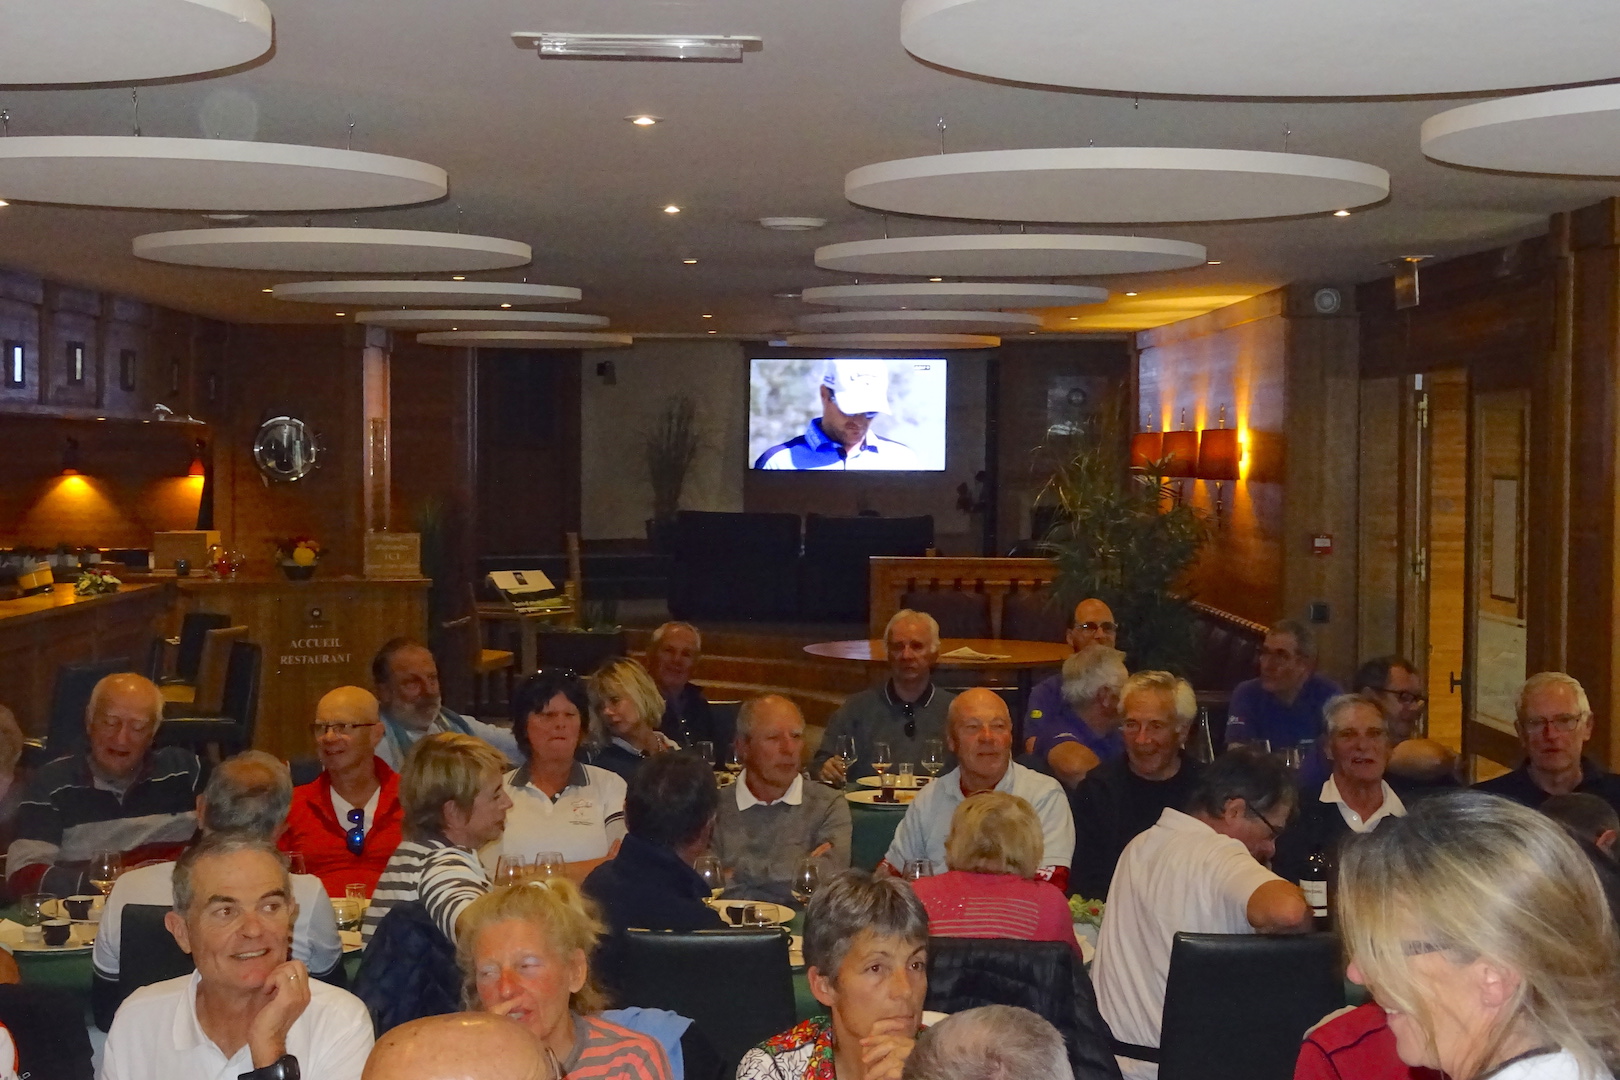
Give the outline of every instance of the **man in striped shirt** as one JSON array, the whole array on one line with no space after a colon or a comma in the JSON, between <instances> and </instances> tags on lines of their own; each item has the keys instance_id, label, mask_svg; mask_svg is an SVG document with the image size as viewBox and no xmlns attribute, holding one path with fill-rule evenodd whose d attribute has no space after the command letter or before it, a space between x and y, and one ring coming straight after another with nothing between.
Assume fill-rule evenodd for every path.
<instances>
[{"instance_id":1,"label":"man in striped shirt","mask_svg":"<svg viewBox=\"0 0 1620 1080\"><path fill-rule=\"evenodd\" d=\"M43 890L64 896L84 891L83 872L88 861L99 850L122 853L126 867L148 859L173 859L196 832L195 801L201 767L194 753L181 747L151 748L164 709L161 692L152 682L136 674L124 673L106 677L94 687L86 713L87 746L45 764L32 779L18 810L15 838L7 851L7 885L15 895Z\"/></svg>"},{"instance_id":2,"label":"man in striped shirt","mask_svg":"<svg viewBox=\"0 0 1620 1080\"><path fill-rule=\"evenodd\" d=\"M364 919L362 936L366 944L393 906L420 900L429 916L450 941L455 943L457 923L464 909L491 887L476 849L502 836L511 802L502 782L507 762L500 752L474 736L443 732L423 738L414 745L405 760L399 783L405 836L381 876Z\"/></svg>"}]
</instances>

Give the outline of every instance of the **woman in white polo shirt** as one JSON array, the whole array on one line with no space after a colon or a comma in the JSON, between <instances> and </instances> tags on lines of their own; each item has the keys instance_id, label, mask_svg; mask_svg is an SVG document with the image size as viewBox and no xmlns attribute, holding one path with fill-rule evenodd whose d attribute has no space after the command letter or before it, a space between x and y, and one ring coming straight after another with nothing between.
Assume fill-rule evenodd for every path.
<instances>
[{"instance_id":1,"label":"woman in white polo shirt","mask_svg":"<svg viewBox=\"0 0 1620 1080\"><path fill-rule=\"evenodd\" d=\"M538 852L559 852L565 861L567 875L578 882L599 864L612 856L625 833L623 818L626 783L614 773L575 759L584 734L590 701L583 681L571 672L544 668L519 686L512 699L513 733L526 763L507 775L504 784L513 804L503 836L479 851L482 861L493 872L501 855L516 855L531 861Z\"/></svg>"}]
</instances>

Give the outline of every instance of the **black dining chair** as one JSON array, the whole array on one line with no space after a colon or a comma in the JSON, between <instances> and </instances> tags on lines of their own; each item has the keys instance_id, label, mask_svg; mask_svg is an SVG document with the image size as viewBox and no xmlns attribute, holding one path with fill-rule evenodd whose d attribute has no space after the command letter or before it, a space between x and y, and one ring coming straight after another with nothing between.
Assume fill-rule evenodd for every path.
<instances>
[{"instance_id":1,"label":"black dining chair","mask_svg":"<svg viewBox=\"0 0 1620 1080\"><path fill-rule=\"evenodd\" d=\"M95 686L105 677L134 670L129 657L115 657L110 659L61 664L57 670L52 693L50 719L43 753L47 760L73 753L85 744L86 711Z\"/></svg>"},{"instance_id":2,"label":"black dining chair","mask_svg":"<svg viewBox=\"0 0 1620 1080\"><path fill-rule=\"evenodd\" d=\"M1329 934L1282 935L1216 935L1176 933L1168 972L1160 1048L1159 1080L1291 1080L1305 1032L1327 1014L1346 1005L1338 936Z\"/></svg>"},{"instance_id":3,"label":"black dining chair","mask_svg":"<svg viewBox=\"0 0 1620 1080\"><path fill-rule=\"evenodd\" d=\"M119 925L118 959L119 973L116 981L95 976L92 988L92 1011L96 1025L104 1031L110 1028L114 1015L122 1001L140 987L189 974L195 966L190 955L181 949L165 925L164 916L172 909L167 905L130 904L123 907Z\"/></svg>"},{"instance_id":4,"label":"black dining chair","mask_svg":"<svg viewBox=\"0 0 1620 1080\"><path fill-rule=\"evenodd\" d=\"M199 671L207 630L225 628L231 625L231 615L208 612L191 612L182 617L180 632L177 638L171 640L175 650L173 675L160 677L156 681L164 683L195 683Z\"/></svg>"},{"instance_id":5,"label":"black dining chair","mask_svg":"<svg viewBox=\"0 0 1620 1080\"><path fill-rule=\"evenodd\" d=\"M18 1076L46 1078L53 1080L93 1080L92 1049L88 1031L83 1022L83 1005L72 992L63 988L30 983L26 984L0 984L0 1021L12 1036L18 1054Z\"/></svg>"},{"instance_id":6,"label":"black dining chair","mask_svg":"<svg viewBox=\"0 0 1620 1080\"><path fill-rule=\"evenodd\" d=\"M928 985L925 1008L949 1014L986 1005L1009 1005L1031 1010L1051 1022L1064 1037L1075 1080L1119 1080L1120 1072L1112 1051L1110 1032L1099 1012L1089 975L1072 947L1060 942L930 937L928 947Z\"/></svg>"},{"instance_id":7,"label":"black dining chair","mask_svg":"<svg viewBox=\"0 0 1620 1080\"><path fill-rule=\"evenodd\" d=\"M629 929L624 947L625 1005L667 1009L687 1017L709 1038L731 1076L744 1053L760 1042L793 1027L797 1020L789 952L789 934L779 930L712 930L681 932Z\"/></svg>"},{"instance_id":8,"label":"black dining chair","mask_svg":"<svg viewBox=\"0 0 1620 1080\"><path fill-rule=\"evenodd\" d=\"M235 641L231 643L224 685L221 713L217 715L168 717L160 726L156 741L158 745L186 746L199 753L210 747L217 747L221 759L252 747L259 703L262 665L262 647L250 641Z\"/></svg>"}]
</instances>

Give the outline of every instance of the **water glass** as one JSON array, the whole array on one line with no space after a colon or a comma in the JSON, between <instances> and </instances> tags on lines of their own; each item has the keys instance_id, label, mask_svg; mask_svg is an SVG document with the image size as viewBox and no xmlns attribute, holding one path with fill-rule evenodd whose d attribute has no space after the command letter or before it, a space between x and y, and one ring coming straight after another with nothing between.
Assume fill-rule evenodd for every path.
<instances>
[{"instance_id":1,"label":"water glass","mask_svg":"<svg viewBox=\"0 0 1620 1080\"><path fill-rule=\"evenodd\" d=\"M913 881L926 877L933 876L935 872L932 860L922 859L920 860L908 860L905 864L903 876L906 880Z\"/></svg>"},{"instance_id":2,"label":"water glass","mask_svg":"<svg viewBox=\"0 0 1620 1080\"><path fill-rule=\"evenodd\" d=\"M25 894L20 901L21 915L25 925L37 926L47 918L53 917L53 913L46 908L59 898L54 894L41 892Z\"/></svg>"},{"instance_id":3,"label":"water glass","mask_svg":"<svg viewBox=\"0 0 1620 1080\"><path fill-rule=\"evenodd\" d=\"M910 762L901 762L896 766L897 780L897 787L908 789L915 787L915 764Z\"/></svg>"}]
</instances>

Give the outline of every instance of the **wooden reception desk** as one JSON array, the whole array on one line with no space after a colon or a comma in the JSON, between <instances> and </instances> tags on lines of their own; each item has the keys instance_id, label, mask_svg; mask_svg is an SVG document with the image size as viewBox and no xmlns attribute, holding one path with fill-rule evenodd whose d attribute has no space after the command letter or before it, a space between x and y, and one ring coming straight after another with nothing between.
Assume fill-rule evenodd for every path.
<instances>
[{"instance_id":1,"label":"wooden reception desk","mask_svg":"<svg viewBox=\"0 0 1620 1080\"><path fill-rule=\"evenodd\" d=\"M41 737L48 732L50 701L58 667L65 663L123 658L136 670L145 670L160 616L170 601L169 589L157 584L125 584L115 593L92 596L75 596L73 583L57 583L50 592L0 602L0 703L13 709L25 735Z\"/></svg>"},{"instance_id":2,"label":"wooden reception desk","mask_svg":"<svg viewBox=\"0 0 1620 1080\"><path fill-rule=\"evenodd\" d=\"M371 688L370 662L381 645L396 635L425 639L428 580L384 581L318 576L308 581L176 579L181 612L211 612L229 615L235 624L249 627L248 639L262 646L264 662L255 746L283 758L313 755L314 745L307 731L318 701L329 689L348 684Z\"/></svg>"}]
</instances>

